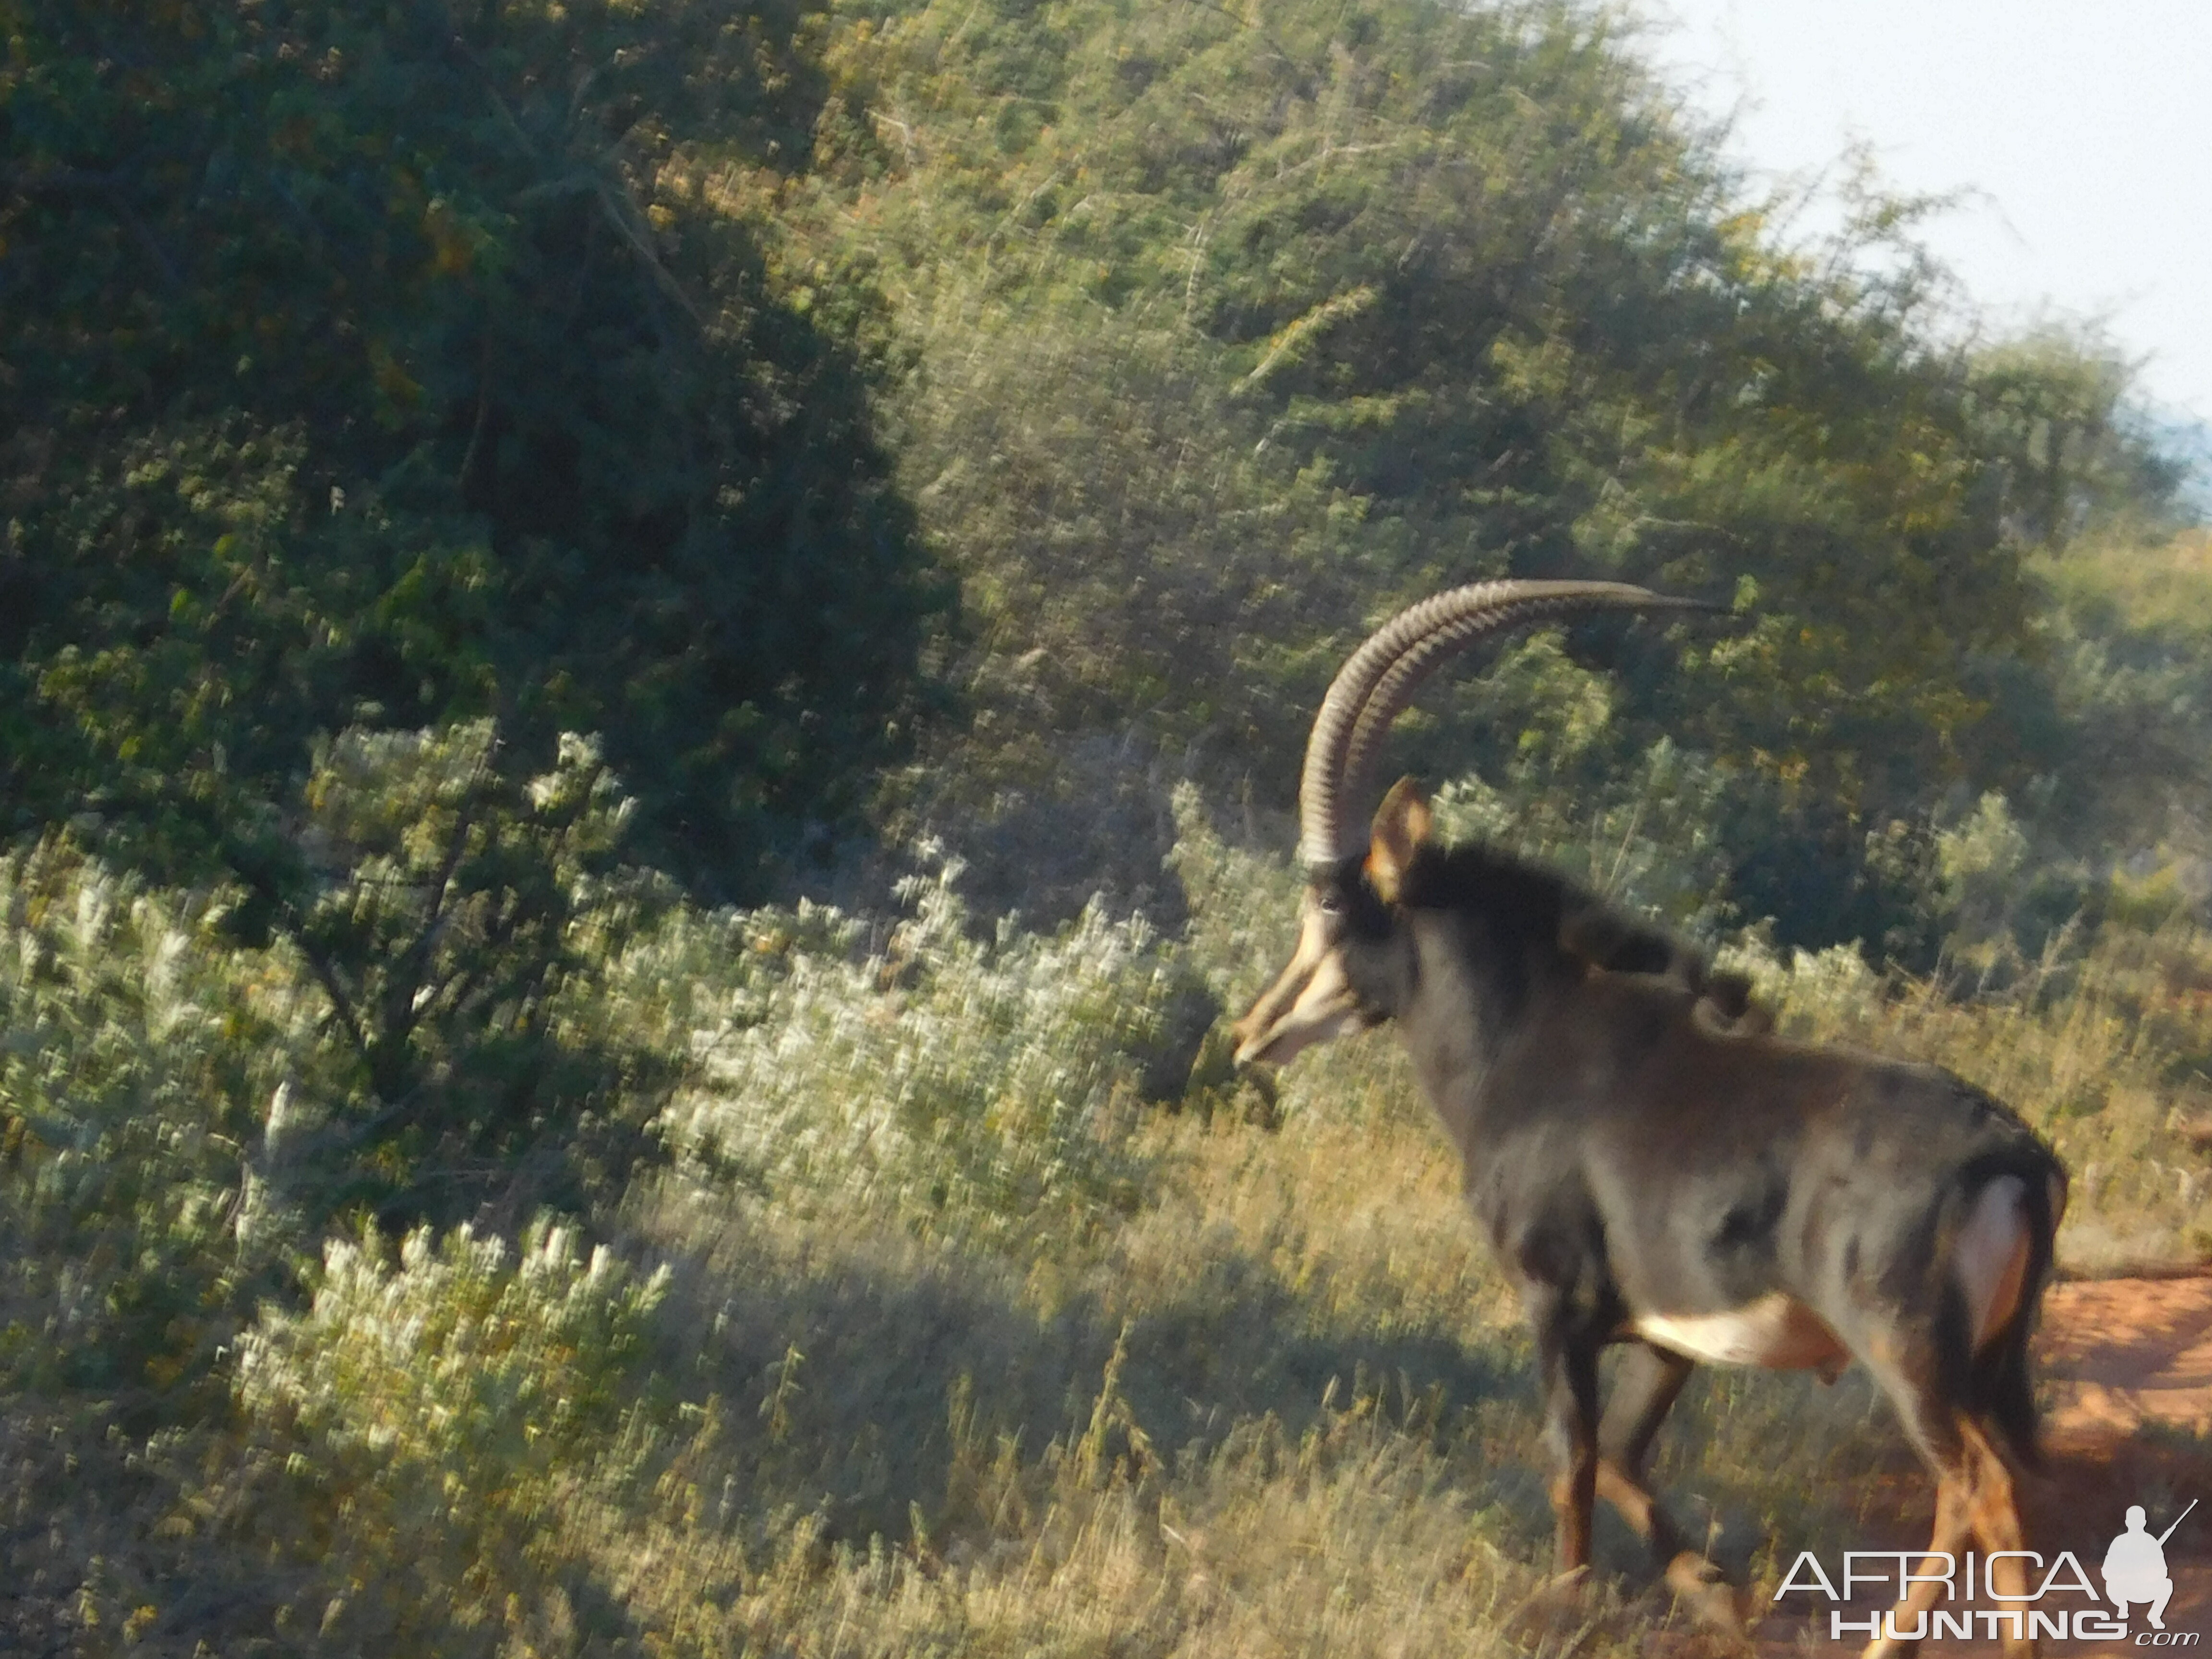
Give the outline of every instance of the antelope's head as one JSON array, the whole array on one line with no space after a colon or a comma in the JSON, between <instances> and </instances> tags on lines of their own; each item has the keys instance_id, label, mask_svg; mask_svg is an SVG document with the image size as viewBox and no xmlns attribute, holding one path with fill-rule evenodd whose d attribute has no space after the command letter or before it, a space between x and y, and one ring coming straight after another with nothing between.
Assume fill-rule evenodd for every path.
<instances>
[{"instance_id":1,"label":"antelope's head","mask_svg":"<svg viewBox=\"0 0 2212 1659\"><path fill-rule=\"evenodd\" d=\"M1395 1012L1393 946L1398 934L1393 913L1413 861L1430 836L1433 822L1426 804L1409 778L1393 788L1373 823L1365 854L1312 874L1301 903L1299 933L1291 961L1233 1029L1238 1064L1284 1063L1306 1048L1380 1023Z\"/></svg>"},{"instance_id":2,"label":"antelope's head","mask_svg":"<svg viewBox=\"0 0 2212 1659\"><path fill-rule=\"evenodd\" d=\"M1455 589L1407 609L1376 632L1346 661L1326 695L1309 739L1300 787L1301 858L1308 872L1297 939L1291 961L1233 1028L1238 1064L1285 1062L1306 1048L1391 1018L1407 966L1393 944L1404 937L1397 915L1408 875L1431 837L1433 823L1427 805L1408 779L1392 789L1367 831L1347 824L1340 803L1363 795L1388 728L1430 672L1477 639L1498 630L1582 610L1713 609L1627 584L1581 581L1497 581Z\"/></svg>"}]
</instances>

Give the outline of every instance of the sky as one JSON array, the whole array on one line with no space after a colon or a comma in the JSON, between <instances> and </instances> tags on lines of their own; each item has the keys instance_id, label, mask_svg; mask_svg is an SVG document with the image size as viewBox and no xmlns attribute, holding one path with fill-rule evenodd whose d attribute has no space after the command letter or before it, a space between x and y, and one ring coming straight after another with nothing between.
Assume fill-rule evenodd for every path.
<instances>
[{"instance_id":1,"label":"sky","mask_svg":"<svg viewBox=\"0 0 2212 1659\"><path fill-rule=\"evenodd\" d=\"M1730 154L1765 178L1819 173L1856 139L1869 143L1884 181L1901 192L1970 191L1966 199L1923 229L1923 238L2002 326L2051 314L2099 319L2127 356L2145 359L2140 382L2160 415L2212 423L2212 0L1645 0L1641 10L1661 27L1650 43L1672 78L1708 113L1735 118Z\"/></svg>"}]
</instances>

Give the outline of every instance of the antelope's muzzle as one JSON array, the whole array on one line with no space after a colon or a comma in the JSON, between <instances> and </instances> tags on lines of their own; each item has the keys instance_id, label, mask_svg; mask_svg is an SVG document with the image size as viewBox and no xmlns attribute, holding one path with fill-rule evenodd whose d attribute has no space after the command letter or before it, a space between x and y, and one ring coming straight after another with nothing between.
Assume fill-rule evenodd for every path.
<instances>
[{"instance_id":1,"label":"antelope's muzzle","mask_svg":"<svg viewBox=\"0 0 2212 1659\"><path fill-rule=\"evenodd\" d=\"M1367 1023L1339 952L1335 932L1326 915L1310 899L1303 918L1297 946L1289 964L1231 1030L1237 1042L1237 1064L1284 1063L1307 1048L1364 1027Z\"/></svg>"}]
</instances>

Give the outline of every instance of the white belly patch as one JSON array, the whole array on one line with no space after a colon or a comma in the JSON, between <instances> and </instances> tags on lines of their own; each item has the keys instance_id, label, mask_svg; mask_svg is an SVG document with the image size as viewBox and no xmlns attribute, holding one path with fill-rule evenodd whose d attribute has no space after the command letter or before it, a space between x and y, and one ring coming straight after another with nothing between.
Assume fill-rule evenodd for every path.
<instances>
[{"instance_id":1,"label":"white belly patch","mask_svg":"<svg viewBox=\"0 0 2212 1659\"><path fill-rule=\"evenodd\" d=\"M1850 1364L1850 1354L1827 1325L1804 1304L1776 1291L1745 1306L1719 1313L1692 1315L1646 1314L1635 1317L1632 1328L1640 1338L1690 1358L1721 1364L1753 1365L1778 1370L1816 1370L1831 1381Z\"/></svg>"}]
</instances>

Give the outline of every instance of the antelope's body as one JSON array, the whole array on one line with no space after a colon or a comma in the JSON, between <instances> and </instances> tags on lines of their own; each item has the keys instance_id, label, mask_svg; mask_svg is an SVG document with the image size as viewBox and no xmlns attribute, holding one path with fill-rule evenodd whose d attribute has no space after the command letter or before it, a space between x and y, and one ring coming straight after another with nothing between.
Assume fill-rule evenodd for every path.
<instances>
[{"instance_id":1,"label":"antelope's body","mask_svg":"<svg viewBox=\"0 0 2212 1659\"><path fill-rule=\"evenodd\" d=\"M1436 846L1425 805L1404 785L1386 800L1369 836L1352 837L1334 814L1350 749L1373 744L1395 710L1375 686L1418 679L1430 664L1387 629L1347 666L1316 726L1304 799L1310 886L1293 961L1237 1026L1241 1061L1278 1061L1348 1030L1391 1021L1462 1158L1470 1207L1518 1287L1536 1340L1548 1429L1558 1461L1553 1492L1563 1572L1588 1565L1592 1502L1601 1492L1654 1547L1676 1589L1708 1613L1729 1607L1713 1567L1684 1543L1643 1482L1649 1444L1697 1361L1836 1373L1854 1360L1869 1367L1939 1482L1934 1551L2021 1549L2011 1466L2033 1462L2035 1416L2027 1348L2066 1191L2063 1170L2043 1140L2000 1103L1941 1069L1779 1039L1692 953L1668 954L1632 924L1592 926L1593 903L1556 877L1486 849ZM1541 603L1633 603L1610 585L1505 585L1471 591L1483 619ZM1610 1406L1600 1418L1597 1356L1613 1343L1630 1346ZM1996 1562L1993 1589L2026 1593L2017 1559ZM1908 1601L1893 1627L1913 1628L1918 1608Z\"/></svg>"}]
</instances>

